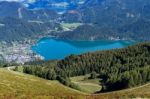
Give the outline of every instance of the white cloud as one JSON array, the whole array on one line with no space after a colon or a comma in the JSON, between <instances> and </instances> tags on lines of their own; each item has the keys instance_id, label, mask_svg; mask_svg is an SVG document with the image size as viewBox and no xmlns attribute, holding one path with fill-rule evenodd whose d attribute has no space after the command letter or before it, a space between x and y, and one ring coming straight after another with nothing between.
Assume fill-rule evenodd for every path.
<instances>
[{"instance_id":1,"label":"white cloud","mask_svg":"<svg viewBox=\"0 0 150 99\"><path fill-rule=\"evenodd\" d=\"M36 2L36 0L27 0L28 3L32 3Z\"/></svg>"},{"instance_id":2,"label":"white cloud","mask_svg":"<svg viewBox=\"0 0 150 99\"><path fill-rule=\"evenodd\" d=\"M13 2L11 1L19 2L23 2L25 0L0 0L0 1L4 1Z\"/></svg>"},{"instance_id":3,"label":"white cloud","mask_svg":"<svg viewBox=\"0 0 150 99\"><path fill-rule=\"evenodd\" d=\"M24 2L29 3L33 3L37 0L0 0L1 1L3 1L14 2L12 1L17 2Z\"/></svg>"}]
</instances>

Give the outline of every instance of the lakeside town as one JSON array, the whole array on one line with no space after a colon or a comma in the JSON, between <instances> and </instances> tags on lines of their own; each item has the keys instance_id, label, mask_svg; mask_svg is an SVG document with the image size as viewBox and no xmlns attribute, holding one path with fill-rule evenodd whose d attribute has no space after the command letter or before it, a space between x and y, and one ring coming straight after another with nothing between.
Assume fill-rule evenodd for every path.
<instances>
[{"instance_id":1,"label":"lakeside town","mask_svg":"<svg viewBox=\"0 0 150 99\"><path fill-rule=\"evenodd\" d=\"M32 47L31 41L25 42L26 41L22 42L19 42L15 41L10 44L11 43L7 43L3 41L4 42L0 42L0 61L9 62L7 63L14 62L21 64L24 64L25 62L38 60L42 60L43 58L42 56L38 55L31 50L31 45Z\"/></svg>"}]
</instances>

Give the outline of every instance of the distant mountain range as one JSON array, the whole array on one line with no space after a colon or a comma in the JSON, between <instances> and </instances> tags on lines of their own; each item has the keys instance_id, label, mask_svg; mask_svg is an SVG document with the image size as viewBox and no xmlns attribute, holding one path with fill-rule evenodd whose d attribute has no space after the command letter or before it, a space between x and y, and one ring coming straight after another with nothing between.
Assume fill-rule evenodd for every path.
<instances>
[{"instance_id":1,"label":"distant mountain range","mask_svg":"<svg viewBox=\"0 0 150 99\"><path fill-rule=\"evenodd\" d=\"M77 9L74 12L70 11L64 14L62 20L66 22L77 22L86 23L86 26L82 26L73 31L69 32L62 36L65 38L76 39L76 38L81 39L107 39L124 39L145 40L150 40L150 14L150 1L148 0L89 0L88 2L81 7ZM84 35L80 36L81 32Z\"/></svg>"},{"instance_id":2,"label":"distant mountain range","mask_svg":"<svg viewBox=\"0 0 150 99\"><path fill-rule=\"evenodd\" d=\"M50 9L60 13L63 13L69 10L73 10L79 7L89 5L94 5L98 3L100 3L105 0L0 0L1 1L14 2L18 2L22 4L26 7L30 9Z\"/></svg>"},{"instance_id":3,"label":"distant mountain range","mask_svg":"<svg viewBox=\"0 0 150 99\"><path fill-rule=\"evenodd\" d=\"M21 3L26 7L30 9L51 9L61 13L68 11L66 10L71 10L76 8L81 5L82 5L88 1L89 0L0 0L1 1L7 1L12 2L16 1L14 2L19 2Z\"/></svg>"},{"instance_id":4,"label":"distant mountain range","mask_svg":"<svg viewBox=\"0 0 150 99\"><path fill-rule=\"evenodd\" d=\"M85 1L88 1L86 0L43 0L45 1L41 0L37 0L33 3L28 3L28 8L32 9L41 8L51 9L61 13L68 11L66 10L71 10L76 8L81 5L85 3Z\"/></svg>"},{"instance_id":5,"label":"distant mountain range","mask_svg":"<svg viewBox=\"0 0 150 99\"><path fill-rule=\"evenodd\" d=\"M85 39L88 40L110 39L113 40L135 40L146 41L150 40L150 32L149 34L150 28L150 1L148 0L93 0L40 0L13 0L14 2L11 0L0 0L0 19L12 17L20 20L29 21L38 21L56 23L60 24L61 23L82 23L82 25L71 31L65 31L60 33L56 33L59 31L55 31L54 35L58 37L66 39L77 40ZM0 32L2 27L3 26L4 26L1 22L0 25ZM10 2L5 2L8 1Z\"/></svg>"},{"instance_id":6,"label":"distant mountain range","mask_svg":"<svg viewBox=\"0 0 150 99\"><path fill-rule=\"evenodd\" d=\"M57 13L55 11L44 9L35 10L31 10L27 8L22 4L17 2L8 2L2 1L4 2L0 2L0 11L1 9L0 14L0 18L11 17L22 19L35 20L39 19L39 20L43 19L52 20L55 18L57 18Z\"/></svg>"},{"instance_id":7,"label":"distant mountain range","mask_svg":"<svg viewBox=\"0 0 150 99\"><path fill-rule=\"evenodd\" d=\"M26 38L32 37L31 38L40 36L46 34L44 33L49 33L50 31L55 30L55 26L56 28L57 26L56 22L54 22L58 17L59 16L55 11L46 9L37 9L39 10L34 9L32 10L25 7L22 3L16 2L9 2L4 1L0 2L0 41L7 41L22 40Z\"/></svg>"}]
</instances>

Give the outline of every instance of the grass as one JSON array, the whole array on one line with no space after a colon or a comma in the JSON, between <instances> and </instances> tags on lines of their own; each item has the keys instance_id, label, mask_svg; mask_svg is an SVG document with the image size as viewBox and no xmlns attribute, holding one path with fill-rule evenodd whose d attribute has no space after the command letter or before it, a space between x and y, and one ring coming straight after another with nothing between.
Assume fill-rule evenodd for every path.
<instances>
[{"instance_id":1,"label":"grass","mask_svg":"<svg viewBox=\"0 0 150 99\"><path fill-rule=\"evenodd\" d=\"M23 66L17 66L18 70L17 68L17 71L23 73Z\"/></svg>"},{"instance_id":2,"label":"grass","mask_svg":"<svg viewBox=\"0 0 150 99\"><path fill-rule=\"evenodd\" d=\"M86 94L73 89L67 87L63 85L56 81L52 81L46 80L33 76L25 74L18 72L9 71L6 69L2 69L1 67L0 72L0 99L54 99L55 96L55 99L122 99L141 98L145 98L150 99L150 84L149 84L142 86L124 90L111 92L106 93L92 94ZM95 79L96 80L81 80L85 77L83 76L78 76L80 77L76 77L70 78L74 81L77 81L82 84L86 82L88 83L92 83L96 84L99 82ZM92 85L91 87L84 84L85 85L81 85L86 88L87 91L88 87L91 91L92 89Z\"/></svg>"},{"instance_id":3,"label":"grass","mask_svg":"<svg viewBox=\"0 0 150 99\"><path fill-rule=\"evenodd\" d=\"M147 84L142 86L141 86L133 88L126 89L122 90L116 91L105 93L92 94L88 96L89 98L87 99L94 99L92 98L97 99L124 99L139 98L139 99L142 98L150 99L150 83ZM84 76L73 77L72 76L71 81L76 83L79 84L79 85L81 88L82 89L86 92L88 93L92 93L99 89L100 90L101 88L99 84L100 84L99 79L86 79L90 76L88 75ZM97 86L98 87L94 86L96 87L89 85L88 84L90 83L99 85L99 87Z\"/></svg>"},{"instance_id":4,"label":"grass","mask_svg":"<svg viewBox=\"0 0 150 99\"><path fill-rule=\"evenodd\" d=\"M50 99L54 97L55 96L56 98L67 97L72 97L77 96L82 97L83 93L80 92L67 87L63 85L56 81L50 81L46 80L36 77L29 75L24 74L17 72L9 71L5 69L0 69L0 99L21 99L23 98L27 99L32 99L37 98L35 99L42 97L42 99Z\"/></svg>"},{"instance_id":5,"label":"grass","mask_svg":"<svg viewBox=\"0 0 150 99\"><path fill-rule=\"evenodd\" d=\"M81 23L61 23L61 25L64 30L65 31L69 31L74 29L83 24Z\"/></svg>"},{"instance_id":6,"label":"grass","mask_svg":"<svg viewBox=\"0 0 150 99\"><path fill-rule=\"evenodd\" d=\"M83 76L71 77L71 80L75 82L89 83L100 84L100 79L96 78L98 79L89 79L87 78L91 76L90 75L87 75Z\"/></svg>"},{"instance_id":7,"label":"grass","mask_svg":"<svg viewBox=\"0 0 150 99\"><path fill-rule=\"evenodd\" d=\"M72 82L78 85L79 85L79 86L83 92L90 93L94 93L101 90L100 79L89 79L87 78L91 75L84 75L86 76L82 76L72 77L71 80Z\"/></svg>"}]
</instances>

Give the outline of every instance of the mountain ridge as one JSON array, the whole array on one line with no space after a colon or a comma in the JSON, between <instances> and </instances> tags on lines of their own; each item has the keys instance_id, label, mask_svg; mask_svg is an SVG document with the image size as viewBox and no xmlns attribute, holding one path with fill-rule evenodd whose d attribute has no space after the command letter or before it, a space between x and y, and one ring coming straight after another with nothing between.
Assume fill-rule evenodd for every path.
<instances>
[{"instance_id":1,"label":"mountain ridge","mask_svg":"<svg viewBox=\"0 0 150 99\"><path fill-rule=\"evenodd\" d=\"M81 23L82 25L72 30L68 31L56 31L49 34L60 38L72 40L98 40L102 39L121 40L131 40L144 41L148 41L150 37L149 33L150 29L149 26L150 22L149 20L150 16L149 11L150 13L149 7L150 9L150 1L146 0L145 1L137 0L93 0L95 1L91 0L84 1L84 3L80 5L77 0L77 4L78 6L74 8L72 9L66 9L66 12L59 14L55 9L55 7L51 9L45 7L37 9L30 9L26 7L22 4L18 2L0 2L0 7L2 10L0 13L0 18L13 17L28 21L51 21L51 22L60 24L63 23ZM57 5L57 3L64 3L67 2L72 4L73 3L69 0L64 2L57 0L56 1L56 7L60 5L59 4ZM84 31L86 27L87 31ZM81 37L80 34L84 34ZM55 1L52 2L55 3ZM38 1L41 2L43 1Z\"/></svg>"}]
</instances>

